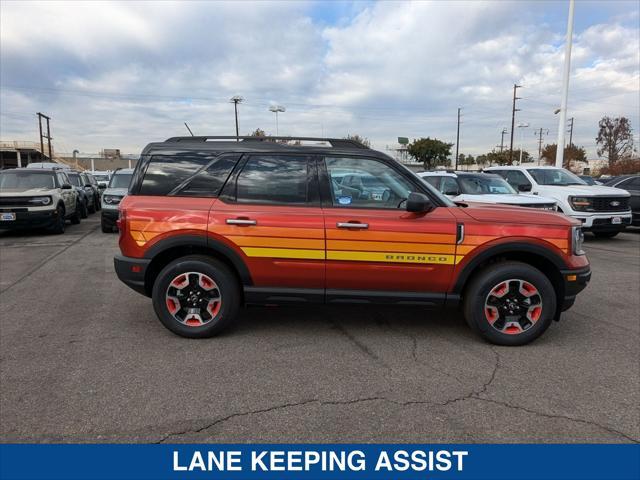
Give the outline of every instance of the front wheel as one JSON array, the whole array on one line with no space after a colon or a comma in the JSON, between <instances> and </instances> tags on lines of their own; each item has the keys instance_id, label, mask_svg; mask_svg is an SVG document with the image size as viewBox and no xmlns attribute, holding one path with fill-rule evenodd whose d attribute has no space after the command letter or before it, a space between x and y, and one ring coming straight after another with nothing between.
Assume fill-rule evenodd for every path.
<instances>
[{"instance_id":1,"label":"front wheel","mask_svg":"<svg viewBox=\"0 0 640 480\"><path fill-rule=\"evenodd\" d=\"M619 234L621 232L617 231L596 231L592 233L598 238L612 238Z\"/></svg>"},{"instance_id":2,"label":"front wheel","mask_svg":"<svg viewBox=\"0 0 640 480\"><path fill-rule=\"evenodd\" d=\"M153 286L152 296L154 309L159 319L167 329L178 335L189 338L198 338L211 337L231 325L236 319L240 305L240 288L237 278L223 263L206 256L193 255L180 258L167 265L159 274Z\"/></svg>"},{"instance_id":3,"label":"front wheel","mask_svg":"<svg viewBox=\"0 0 640 480\"><path fill-rule=\"evenodd\" d=\"M544 274L530 265L518 262L502 262L488 267L479 273L472 281L464 293L464 315L470 327L491 343L509 346L524 345L534 340L544 333L551 323L556 309L556 296L552 284Z\"/></svg>"}]
</instances>

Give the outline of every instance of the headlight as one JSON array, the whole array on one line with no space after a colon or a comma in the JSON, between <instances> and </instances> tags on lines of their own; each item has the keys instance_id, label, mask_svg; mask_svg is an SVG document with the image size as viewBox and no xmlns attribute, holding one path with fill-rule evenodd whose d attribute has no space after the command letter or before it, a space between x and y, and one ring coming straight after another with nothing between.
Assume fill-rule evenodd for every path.
<instances>
[{"instance_id":1,"label":"headlight","mask_svg":"<svg viewBox=\"0 0 640 480\"><path fill-rule=\"evenodd\" d=\"M584 234L581 227L577 226L572 228L572 251L573 255L584 255L585 253L583 250Z\"/></svg>"},{"instance_id":2,"label":"headlight","mask_svg":"<svg viewBox=\"0 0 640 480\"><path fill-rule=\"evenodd\" d=\"M121 200L124 197L113 195L104 195L103 198L105 203L111 205L115 205L119 204Z\"/></svg>"},{"instance_id":3,"label":"headlight","mask_svg":"<svg viewBox=\"0 0 640 480\"><path fill-rule=\"evenodd\" d=\"M40 206L44 206L49 205L52 201L51 197L47 196L42 196L44 197L34 197L29 200L29 203L35 205Z\"/></svg>"},{"instance_id":4,"label":"headlight","mask_svg":"<svg viewBox=\"0 0 640 480\"><path fill-rule=\"evenodd\" d=\"M574 210L579 211L584 211L588 210L591 206L591 199L586 197L569 197L569 201Z\"/></svg>"}]
</instances>

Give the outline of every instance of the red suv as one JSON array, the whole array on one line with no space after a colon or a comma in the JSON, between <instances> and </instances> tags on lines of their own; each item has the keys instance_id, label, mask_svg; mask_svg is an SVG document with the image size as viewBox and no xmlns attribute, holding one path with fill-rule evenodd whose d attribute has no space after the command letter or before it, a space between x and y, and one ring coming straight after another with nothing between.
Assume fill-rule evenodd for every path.
<instances>
[{"instance_id":1,"label":"red suv","mask_svg":"<svg viewBox=\"0 0 640 480\"><path fill-rule=\"evenodd\" d=\"M288 137L179 137L147 145L135 170L128 194L119 206L120 253L114 260L118 278L137 291L151 297L158 319L173 333L191 338L212 336L235 321L242 304L327 303L379 303L443 308L460 304L470 327L491 342L504 345L522 345L540 336L572 303L591 278L590 266L582 248L582 233L579 222L557 213L507 206L453 203L392 158L348 140L297 138L294 145Z\"/></svg>"}]
</instances>

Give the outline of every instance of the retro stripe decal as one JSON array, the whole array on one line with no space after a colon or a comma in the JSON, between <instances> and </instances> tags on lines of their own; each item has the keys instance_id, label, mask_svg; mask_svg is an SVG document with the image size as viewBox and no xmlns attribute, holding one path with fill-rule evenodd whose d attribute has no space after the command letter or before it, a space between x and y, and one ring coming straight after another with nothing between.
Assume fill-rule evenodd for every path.
<instances>
[{"instance_id":1,"label":"retro stripe decal","mask_svg":"<svg viewBox=\"0 0 640 480\"><path fill-rule=\"evenodd\" d=\"M324 250L287 249L273 248L242 247L242 251L248 256L253 257L280 258L299 259L325 259L325 254Z\"/></svg>"},{"instance_id":2,"label":"retro stripe decal","mask_svg":"<svg viewBox=\"0 0 640 480\"><path fill-rule=\"evenodd\" d=\"M439 254L416 254L401 252L375 252L353 251L336 251L328 250L326 259L331 260L356 261L394 263L407 263L430 264L444 264L453 265L455 261L455 255Z\"/></svg>"}]
</instances>

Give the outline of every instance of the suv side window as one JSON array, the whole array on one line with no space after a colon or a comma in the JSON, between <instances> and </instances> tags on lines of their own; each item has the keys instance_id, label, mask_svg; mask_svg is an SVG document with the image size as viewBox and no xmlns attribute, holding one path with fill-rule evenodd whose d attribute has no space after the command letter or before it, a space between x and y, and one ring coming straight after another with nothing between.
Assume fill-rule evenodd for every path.
<instances>
[{"instance_id":1,"label":"suv side window","mask_svg":"<svg viewBox=\"0 0 640 480\"><path fill-rule=\"evenodd\" d=\"M531 186L530 182L527 178L525 174L520 171L516 170L509 170L502 173L505 179L514 189L518 190L519 186L522 185Z\"/></svg>"},{"instance_id":2,"label":"suv side window","mask_svg":"<svg viewBox=\"0 0 640 480\"><path fill-rule=\"evenodd\" d=\"M156 155L152 156L147 166L138 195L161 196L166 195L173 191L184 182L195 174L215 158L209 155L185 154L177 154L173 155Z\"/></svg>"},{"instance_id":3,"label":"suv side window","mask_svg":"<svg viewBox=\"0 0 640 480\"><path fill-rule=\"evenodd\" d=\"M58 183L58 188L59 188L66 184L71 184L71 183L66 175L62 172L57 172L56 175Z\"/></svg>"},{"instance_id":4,"label":"suv side window","mask_svg":"<svg viewBox=\"0 0 640 480\"><path fill-rule=\"evenodd\" d=\"M304 205L310 201L308 158L303 156L253 155L247 161L239 175L236 184L236 198L238 203Z\"/></svg>"},{"instance_id":5,"label":"suv side window","mask_svg":"<svg viewBox=\"0 0 640 480\"><path fill-rule=\"evenodd\" d=\"M176 194L176 196L207 197L217 197L227 180L230 174L237 162L239 157L238 155L222 155L217 158L206 169L202 170L183 186Z\"/></svg>"},{"instance_id":6,"label":"suv side window","mask_svg":"<svg viewBox=\"0 0 640 480\"><path fill-rule=\"evenodd\" d=\"M331 200L334 207L348 207L394 209L399 208L400 204L414 189L413 185L397 171L383 162L376 159L366 158L336 157L325 157L325 162L330 184Z\"/></svg>"}]
</instances>

